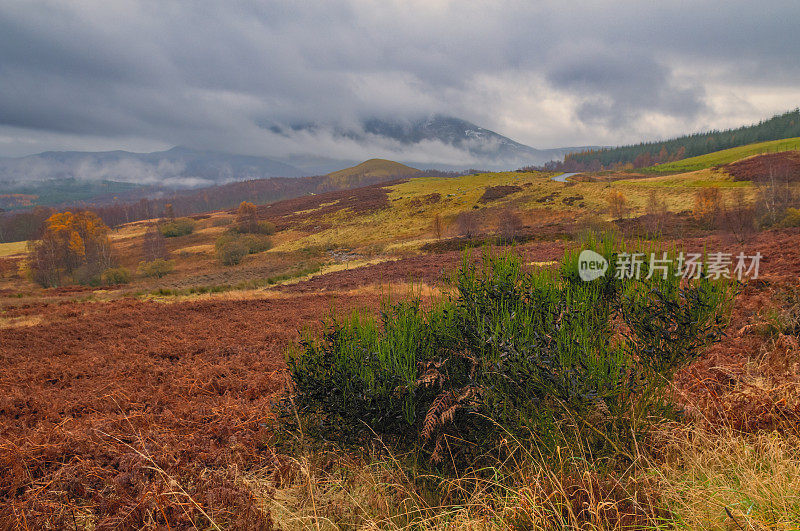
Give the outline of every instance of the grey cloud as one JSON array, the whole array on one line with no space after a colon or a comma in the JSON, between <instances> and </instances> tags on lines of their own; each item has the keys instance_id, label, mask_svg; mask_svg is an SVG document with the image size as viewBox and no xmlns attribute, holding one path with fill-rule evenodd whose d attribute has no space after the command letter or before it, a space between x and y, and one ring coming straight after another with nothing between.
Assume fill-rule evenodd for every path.
<instances>
[{"instance_id":1,"label":"grey cloud","mask_svg":"<svg viewBox=\"0 0 800 531\"><path fill-rule=\"evenodd\" d=\"M708 104L718 90L739 95L744 86L757 86L767 91L800 85L800 32L795 31L800 9L798 2L663 2L605 1L566 6L561 2L478 1L374 2L363 0L328 0L314 4L285 1L134 1L73 3L56 1L8 0L0 5L0 126L30 134L118 138L122 148L133 138L142 143L181 145L271 156L302 151L319 154L341 149L356 159L394 150L380 144L353 146L323 135L285 139L259 124L307 122L350 125L370 116L416 117L436 112L462 117L531 145L566 145L605 144L714 126L727 111ZM559 101L568 111L544 124L541 117L551 111L536 101ZM774 105L755 104L750 114L755 118L782 110ZM503 130L504 117L521 115L513 132ZM0 142L0 155L23 148ZM653 130L653 115L664 119L662 129ZM503 79L502 83L486 84L485 79Z\"/></svg>"},{"instance_id":2,"label":"grey cloud","mask_svg":"<svg viewBox=\"0 0 800 531\"><path fill-rule=\"evenodd\" d=\"M615 129L629 125L645 113L660 113L672 116L693 118L705 109L703 88L698 84L687 87L680 87L672 77L669 69L650 56L639 53L632 53L625 55L609 52L584 51L560 62L547 74L548 80L558 89L570 91L580 96L582 101L578 108L577 113L581 120L588 122L598 122Z\"/></svg>"}]
</instances>

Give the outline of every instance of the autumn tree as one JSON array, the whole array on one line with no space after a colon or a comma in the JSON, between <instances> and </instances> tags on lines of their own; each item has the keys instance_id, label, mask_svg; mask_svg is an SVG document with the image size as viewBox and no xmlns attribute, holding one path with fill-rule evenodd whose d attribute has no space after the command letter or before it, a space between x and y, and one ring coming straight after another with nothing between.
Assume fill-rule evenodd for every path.
<instances>
[{"instance_id":1,"label":"autumn tree","mask_svg":"<svg viewBox=\"0 0 800 531\"><path fill-rule=\"evenodd\" d=\"M172 204L173 203L166 203L164 207L164 215L163 217L167 219L174 219L175 217L174 208Z\"/></svg>"},{"instance_id":2,"label":"autumn tree","mask_svg":"<svg viewBox=\"0 0 800 531\"><path fill-rule=\"evenodd\" d=\"M68 211L51 215L45 222L42 236L40 240L32 242L29 247L29 267L35 281L47 287L58 286L66 282L89 283L98 279L100 274L111 265L111 247L108 237L109 229L95 213L88 211L72 212Z\"/></svg>"},{"instance_id":3,"label":"autumn tree","mask_svg":"<svg viewBox=\"0 0 800 531\"><path fill-rule=\"evenodd\" d=\"M608 194L607 200L612 218L619 219L626 217L629 211L626 198L624 196L620 191L614 190Z\"/></svg>"},{"instance_id":4,"label":"autumn tree","mask_svg":"<svg viewBox=\"0 0 800 531\"><path fill-rule=\"evenodd\" d=\"M258 208L252 203L244 201L238 207L236 216L231 231L242 234L256 234L269 235L274 233L276 229L275 225L267 221L258 221Z\"/></svg>"},{"instance_id":5,"label":"autumn tree","mask_svg":"<svg viewBox=\"0 0 800 531\"><path fill-rule=\"evenodd\" d=\"M237 231L244 233L253 233L258 232L257 208L253 203L246 201L242 201L238 207L235 222Z\"/></svg>"},{"instance_id":6,"label":"autumn tree","mask_svg":"<svg viewBox=\"0 0 800 531\"><path fill-rule=\"evenodd\" d=\"M714 187L704 187L698 189L695 194L695 207L694 214L697 219L709 226L713 224L720 213L721 207L721 201L719 188Z\"/></svg>"}]
</instances>

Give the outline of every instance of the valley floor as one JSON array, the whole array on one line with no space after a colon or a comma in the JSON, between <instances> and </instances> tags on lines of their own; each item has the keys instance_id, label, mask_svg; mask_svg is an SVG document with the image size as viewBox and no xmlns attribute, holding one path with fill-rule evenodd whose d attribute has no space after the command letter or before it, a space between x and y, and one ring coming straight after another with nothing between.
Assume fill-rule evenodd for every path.
<instances>
[{"instance_id":1,"label":"valley floor","mask_svg":"<svg viewBox=\"0 0 800 531\"><path fill-rule=\"evenodd\" d=\"M161 511L168 521L207 510L233 527L267 528L272 518L291 518L271 504L282 496L282 481L253 484L244 479L280 474L288 458L274 453L271 404L286 386L284 352L299 340L298 331L308 326L319 330L323 317L358 310L375 311L388 291L400 297L410 289L436 291L442 276L460 264L462 252L454 251L396 259L331 273L273 288L211 294L184 300L78 300L75 293L54 290L46 300L19 300L6 292L0 300L0 470L0 526L130 528ZM680 376L678 391L697 426L734 428L743 434L774 431L780 437L796 437L788 423L800 413L800 347L795 336L769 329L771 314L781 311L780 300L796 287L800 273L800 229L763 232L743 245L716 235L680 241L683 248L762 253L761 278L748 284L738 297L726 338ZM563 256L564 242L528 242L517 249L533 267L547 267ZM800 519L800 500L793 499L787 511ZM690 478L672 479L676 484L685 479L686 496L696 494ZM729 528L723 507L712 511Z\"/></svg>"}]
</instances>

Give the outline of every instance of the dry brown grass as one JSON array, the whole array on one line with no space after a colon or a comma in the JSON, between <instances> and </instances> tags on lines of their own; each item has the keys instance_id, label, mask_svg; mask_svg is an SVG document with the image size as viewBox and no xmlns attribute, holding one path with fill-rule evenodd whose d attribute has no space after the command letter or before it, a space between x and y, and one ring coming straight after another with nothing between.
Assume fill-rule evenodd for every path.
<instances>
[{"instance_id":1,"label":"dry brown grass","mask_svg":"<svg viewBox=\"0 0 800 531\"><path fill-rule=\"evenodd\" d=\"M5 318L0 317L0 329L5 328L18 328L34 326L41 324L43 321L42 316L32 315L30 316L25 316Z\"/></svg>"},{"instance_id":2,"label":"dry brown grass","mask_svg":"<svg viewBox=\"0 0 800 531\"><path fill-rule=\"evenodd\" d=\"M800 528L800 445L796 436L783 436L774 432L751 435L738 434L728 430L716 434L696 429L689 428L675 433L671 440L671 450L669 458L654 468L662 484L660 490L662 497L672 512L675 523L687 529L776 529L795 530Z\"/></svg>"}]
</instances>

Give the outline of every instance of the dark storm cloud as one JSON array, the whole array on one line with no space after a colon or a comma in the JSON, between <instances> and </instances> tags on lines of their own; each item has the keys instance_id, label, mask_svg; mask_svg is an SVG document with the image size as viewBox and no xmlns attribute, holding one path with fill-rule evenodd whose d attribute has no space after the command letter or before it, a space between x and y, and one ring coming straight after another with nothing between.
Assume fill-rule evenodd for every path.
<instances>
[{"instance_id":1,"label":"dark storm cloud","mask_svg":"<svg viewBox=\"0 0 800 531\"><path fill-rule=\"evenodd\" d=\"M611 52L599 53L593 50L588 50L563 59L547 72L547 79L558 89L567 90L580 96L581 102L577 109L578 118L586 122L600 122L614 129L626 126L644 112L656 112L672 116L692 118L705 109L703 87L697 83L684 87L677 85L671 75L669 68L649 56L636 52L624 56Z\"/></svg>"},{"instance_id":2,"label":"dark storm cloud","mask_svg":"<svg viewBox=\"0 0 800 531\"><path fill-rule=\"evenodd\" d=\"M291 138L273 134L265 124L310 122L351 125L368 116L413 117L435 112L459 116L538 146L620 142L718 125L730 116L756 118L787 108L800 85L799 36L800 5L796 2L597 2L566 5L562 2L381 2L330 0L314 4L284 1L61 2L8 0L0 5L0 156L57 144L85 146L91 138L119 138L121 146L147 142L270 155L307 151L358 158L372 149L334 138L324 129Z\"/></svg>"}]
</instances>

